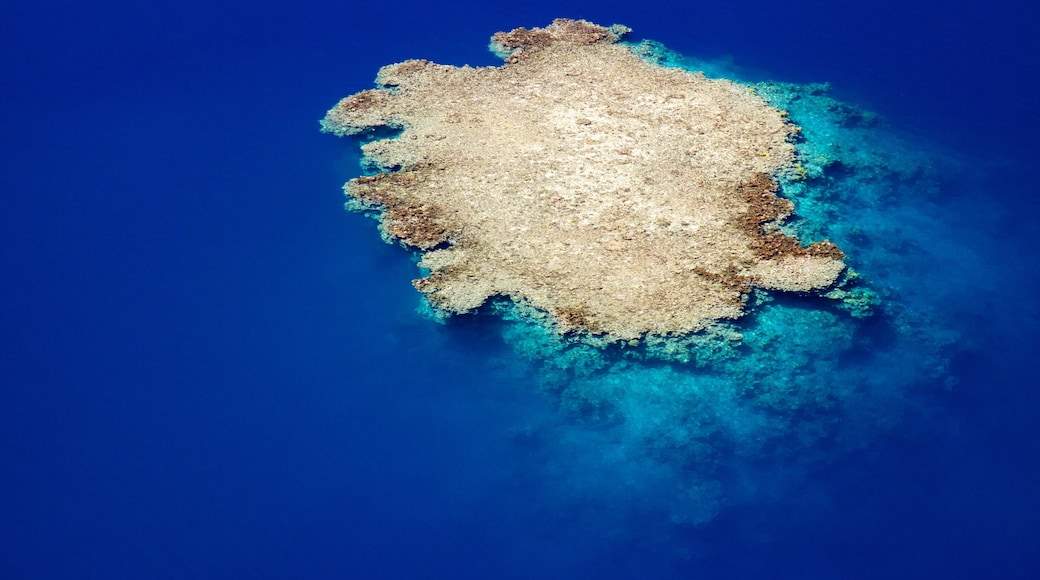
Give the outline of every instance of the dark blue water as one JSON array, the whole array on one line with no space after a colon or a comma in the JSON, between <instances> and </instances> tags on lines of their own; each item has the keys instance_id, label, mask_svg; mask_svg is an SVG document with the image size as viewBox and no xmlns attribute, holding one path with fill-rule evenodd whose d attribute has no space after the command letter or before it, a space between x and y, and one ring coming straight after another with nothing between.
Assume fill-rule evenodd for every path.
<instances>
[{"instance_id":1,"label":"dark blue water","mask_svg":"<svg viewBox=\"0 0 1040 580\"><path fill-rule=\"evenodd\" d=\"M576 2L566 9L535 3L368 3L42 2L4 6L0 39L0 183L5 201L0 217L0 576L12 578L923 578L1032 578L1040 574L1040 441L1037 366L1035 139L1038 130L1036 9L1024 1L932 5L887 1L851 8L832 2ZM794 324L817 324L855 347L831 353L823 340L773 354L778 376L794 357L817 352L787 398L757 399L771 433L768 447L751 451L723 402L705 394L696 410L669 407L683 387L719 394L746 376L764 377L764 350L712 377L662 363L557 371L515 349L527 332L485 314L439 326L421 316L410 280L419 275L407 252L381 242L370 219L342 211L341 184L361 171L353 144L318 133L317 121L340 97L369 87L379 66L413 57L451 64L496 64L486 45L493 31L546 24L559 15L622 24L681 53L721 64L748 81L831 82L831 95L884 116L873 151L895 151L891 134L916 154L942 161L884 188L867 179L836 180L833 200L869 199L869 210L817 227L859 249L850 257L882 287L893 289L891 315L861 326L809 304L781 302L746 322L751 338ZM630 394L603 417L567 402L594 401L609 386ZM806 401L821 388L832 405L783 407L784 401ZM656 420L672 431L639 428Z\"/></svg>"}]
</instances>

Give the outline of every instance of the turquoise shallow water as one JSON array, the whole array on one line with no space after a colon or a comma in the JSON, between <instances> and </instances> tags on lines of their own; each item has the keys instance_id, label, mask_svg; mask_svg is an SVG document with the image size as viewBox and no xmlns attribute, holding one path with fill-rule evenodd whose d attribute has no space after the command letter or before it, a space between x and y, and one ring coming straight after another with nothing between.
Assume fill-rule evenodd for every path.
<instances>
[{"instance_id":1,"label":"turquoise shallow water","mask_svg":"<svg viewBox=\"0 0 1040 580\"><path fill-rule=\"evenodd\" d=\"M937 13L925 4L875 3L868 9L824 3L576 3L568 15L544 5L215 4L187 1L152 5L37 3L10 6L0 65L7 83L2 98L0 283L0 576L18 578L487 578L1036 577L1040 528L1036 375L1036 202L1032 189L1036 41L1029 7L1013 2L954 4ZM805 178L783 184L797 208L789 230L807 241L829 238L846 250L873 312L841 309L833 299L759 294L751 313L709 341L604 349L560 342L501 303L442 324L427 319L410 281L419 274L408 251L381 242L371 219L343 211L340 184L363 170L354 144L318 133L317 118L341 96L370 87L378 66L416 56L450 64L493 65L486 38L498 29L546 24L558 15L621 23L688 56L666 53L662 62L748 83L802 125Z\"/></svg>"}]
</instances>

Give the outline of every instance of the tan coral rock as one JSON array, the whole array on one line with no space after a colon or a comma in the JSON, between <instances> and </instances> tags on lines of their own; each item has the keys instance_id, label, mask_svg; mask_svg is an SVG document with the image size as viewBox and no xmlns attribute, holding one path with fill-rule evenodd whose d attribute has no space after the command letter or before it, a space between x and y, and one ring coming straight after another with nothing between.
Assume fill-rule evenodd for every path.
<instances>
[{"instance_id":1,"label":"tan coral rock","mask_svg":"<svg viewBox=\"0 0 1040 580\"><path fill-rule=\"evenodd\" d=\"M362 146L365 157L388 172L350 180L345 191L363 205L381 208L383 234L425 252L421 265L431 272L415 284L441 312L458 313L477 308L493 295L508 296L550 313L561 331L589 332L624 341L644 335L682 335L700 330L716 320L741 316L749 289L754 287L805 292L832 286L844 267L840 250L826 242L806 247L775 229L791 212L791 202L778 198L772 176L791 165L795 150L788 140L794 130L781 113L737 83L650 64L616 42L625 29L559 19L546 28L495 34L492 47L507 58L504 66L479 68L443 66L418 59L382 68L376 80L381 87L344 98L323 120L324 131L348 136L384 126L402 130L396 138L372 141Z\"/></svg>"}]
</instances>

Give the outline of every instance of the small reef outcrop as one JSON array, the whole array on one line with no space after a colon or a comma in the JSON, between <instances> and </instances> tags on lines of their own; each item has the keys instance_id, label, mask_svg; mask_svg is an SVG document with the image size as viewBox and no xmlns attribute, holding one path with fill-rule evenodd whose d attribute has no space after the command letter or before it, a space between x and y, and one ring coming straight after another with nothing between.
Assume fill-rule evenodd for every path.
<instances>
[{"instance_id":1,"label":"small reef outcrop","mask_svg":"<svg viewBox=\"0 0 1040 580\"><path fill-rule=\"evenodd\" d=\"M384 67L377 76L378 87L342 99L321 122L324 131L340 136L373 134L390 128L396 136L367 141L361 148L368 164L380 172L350 180L344 188L356 207L379 212L383 235L420 252L427 275L414 283L438 312L451 315L477 309L491 297L504 296L547 313L557 331L628 341L650 336L683 336L703 330L719 320L740 318L753 288L821 294L834 289L846 268L842 251L827 240L806 246L779 228L793 212L793 203L777 195L777 178L794 167L797 126L747 86L649 62L618 42L629 29L561 19L544 28L518 29L493 35L491 48L506 61L498 67L453 67L416 59Z\"/></svg>"}]
</instances>

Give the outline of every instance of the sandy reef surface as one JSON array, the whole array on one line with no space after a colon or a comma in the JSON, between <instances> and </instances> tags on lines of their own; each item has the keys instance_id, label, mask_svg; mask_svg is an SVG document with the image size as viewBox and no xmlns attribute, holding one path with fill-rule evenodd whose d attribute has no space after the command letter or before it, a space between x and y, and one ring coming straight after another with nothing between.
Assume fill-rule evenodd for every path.
<instances>
[{"instance_id":1,"label":"sandy reef surface","mask_svg":"<svg viewBox=\"0 0 1040 580\"><path fill-rule=\"evenodd\" d=\"M474 310L496 295L544 312L556 330L617 340L692 334L719 321L741 317L752 289L831 293L845 271L844 254L830 241L804 245L779 229L793 211L792 202L777 196L777 179L796 168L794 144L799 128L747 86L685 70L654 65L618 42L628 29L560 19L543 29L519 29L494 35L491 47L506 60L498 67L453 67L416 59L382 68L375 88L346 97L322 121L323 130L341 136L397 131L391 138L375 138L361 146L367 162L380 172L350 180L344 188L356 208L379 211L382 234L422 253L421 265L429 274L414 283L439 313L454 314Z\"/></svg>"}]
</instances>

